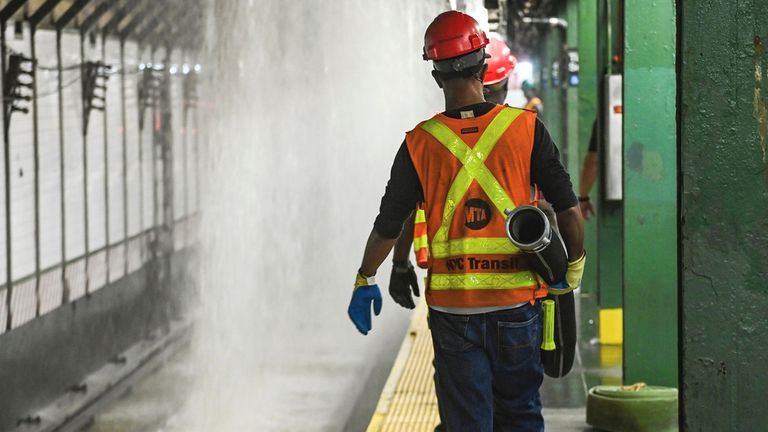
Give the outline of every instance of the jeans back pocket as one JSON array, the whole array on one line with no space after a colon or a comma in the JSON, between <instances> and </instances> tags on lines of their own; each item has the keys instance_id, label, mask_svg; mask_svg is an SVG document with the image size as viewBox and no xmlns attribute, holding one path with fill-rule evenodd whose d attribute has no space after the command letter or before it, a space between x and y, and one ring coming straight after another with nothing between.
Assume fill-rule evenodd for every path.
<instances>
[{"instance_id":1,"label":"jeans back pocket","mask_svg":"<svg viewBox=\"0 0 768 432\"><path fill-rule=\"evenodd\" d=\"M462 352L467 350L472 347L472 343L468 338L469 316L457 315L431 311L430 318L431 330L439 345L442 350L450 352Z\"/></svg>"},{"instance_id":2,"label":"jeans back pocket","mask_svg":"<svg viewBox=\"0 0 768 432\"><path fill-rule=\"evenodd\" d=\"M497 322L499 349L499 355L508 366L520 365L530 361L539 350L539 346L541 333L541 326L540 317L538 313L523 322L501 321Z\"/></svg>"}]
</instances>

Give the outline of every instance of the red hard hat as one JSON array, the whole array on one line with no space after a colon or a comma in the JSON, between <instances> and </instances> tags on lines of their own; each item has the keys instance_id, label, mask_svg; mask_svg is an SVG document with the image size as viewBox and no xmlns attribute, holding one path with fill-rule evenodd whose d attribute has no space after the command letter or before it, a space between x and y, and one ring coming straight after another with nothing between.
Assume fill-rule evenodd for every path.
<instances>
[{"instance_id":1,"label":"red hard hat","mask_svg":"<svg viewBox=\"0 0 768 432\"><path fill-rule=\"evenodd\" d=\"M437 61L457 57L480 49L488 45L489 40L485 33L480 27L478 22L469 15L456 11L447 11L437 16L426 30L423 52L423 59Z\"/></svg>"},{"instance_id":2,"label":"red hard hat","mask_svg":"<svg viewBox=\"0 0 768 432\"><path fill-rule=\"evenodd\" d=\"M492 85L501 82L509 77L512 73L517 63L517 59L511 55L510 48L500 39L493 34L490 38L490 43L487 51L491 57L486 61L488 68L483 81L483 85Z\"/></svg>"}]
</instances>

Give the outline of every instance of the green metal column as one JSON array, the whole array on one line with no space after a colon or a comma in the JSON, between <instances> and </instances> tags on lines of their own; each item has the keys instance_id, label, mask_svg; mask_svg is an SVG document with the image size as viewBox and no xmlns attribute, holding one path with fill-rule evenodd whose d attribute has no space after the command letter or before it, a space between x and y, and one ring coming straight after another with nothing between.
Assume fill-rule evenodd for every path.
<instances>
[{"instance_id":1,"label":"green metal column","mask_svg":"<svg viewBox=\"0 0 768 432\"><path fill-rule=\"evenodd\" d=\"M595 118L597 109L597 85L598 79L596 54L597 44L597 9L595 0L578 0L578 45L580 65L580 81L578 93L578 158L577 169L570 171L576 191L578 191L581 168L581 164L587 152L593 122ZM598 259L596 220L593 218L585 223L585 249L589 252L582 285L582 293L596 293L597 284L597 257ZM597 192L599 188L594 187L591 195L593 203L598 203Z\"/></svg>"},{"instance_id":2,"label":"green metal column","mask_svg":"<svg viewBox=\"0 0 768 432\"><path fill-rule=\"evenodd\" d=\"M677 213L677 150L675 49L676 45L676 13L674 0L659 0L652 2L627 1L625 7L624 122L624 178L623 269L624 291L623 295L624 317L624 382L645 382L658 385L677 386Z\"/></svg>"},{"instance_id":3,"label":"green metal column","mask_svg":"<svg viewBox=\"0 0 768 432\"><path fill-rule=\"evenodd\" d=\"M579 87L568 85L568 58L563 56L563 79L566 86L567 132L567 169L573 178L577 178L580 172L580 167L581 159L579 156L579 148L582 144L579 139L579 111L578 103ZM565 18L568 23L566 43L569 49L577 48L579 39L578 0L569 0L565 9Z\"/></svg>"},{"instance_id":4,"label":"green metal column","mask_svg":"<svg viewBox=\"0 0 768 432\"><path fill-rule=\"evenodd\" d=\"M682 185L682 229L681 365L682 417L685 430L752 432L768 430L768 371L768 317L768 49L768 10L764 0L702 0L682 3L681 49L678 53L681 62L680 117Z\"/></svg>"},{"instance_id":5,"label":"green metal column","mask_svg":"<svg viewBox=\"0 0 768 432\"><path fill-rule=\"evenodd\" d=\"M543 120L555 143L563 150L564 148L563 144L566 137L562 133L563 122L567 120L563 118L562 111L562 82L555 83L553 79L553 64L560 60L562 53L563 41L561 29L553 27L549 27L544 30L545 35L544 46L541 69L542 73L542 80L540 88L540 97L542 98L544 110Z\"/></svg>"}]
</instances>

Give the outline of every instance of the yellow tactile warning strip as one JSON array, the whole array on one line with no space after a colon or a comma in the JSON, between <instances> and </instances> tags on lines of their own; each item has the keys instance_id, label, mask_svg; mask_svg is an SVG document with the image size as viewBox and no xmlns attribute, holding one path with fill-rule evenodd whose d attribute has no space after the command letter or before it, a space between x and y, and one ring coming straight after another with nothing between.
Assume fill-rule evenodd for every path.
<instances>
[{"instance_id":1,"label":"yellow tactile warning strip","mask_svg":"<svg viewBox=\"0 0 768 432\"><path fill-rule=\"evenodd\" d=\"M383 391L375 412L366 432L432 432L439 422L437 403L434 387L433 351L430 333L427 322L427 306L423 301L418 305L414 314L407 334L404 340Z\"/></svg>"}]
</instances>

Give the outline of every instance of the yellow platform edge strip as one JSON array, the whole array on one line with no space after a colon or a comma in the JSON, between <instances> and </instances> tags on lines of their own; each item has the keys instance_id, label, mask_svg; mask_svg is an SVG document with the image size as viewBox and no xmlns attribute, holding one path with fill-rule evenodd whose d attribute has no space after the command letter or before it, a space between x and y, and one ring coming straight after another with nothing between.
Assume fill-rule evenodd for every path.
<instances>
[{"instance_id":1,"label":"yellow platform edge strip","mask_svg":"<svg viewBox=\"0 0 768 432\"><path fill-rule=\"evenodd\" d=\"M395 393L412 351L413 345L419 330L423 328L427 313L426 303L422 299L417 306L413 315L407 331L387 380L383 388L381 396L366 432L379 432L389 412Z\"/></svg>"},{"instance_id":2,"label":"yellow platform edge strip","mask_svg":"<svg viewBox=\"0 0 768 432\"><path fill-rule=\"evenodd\" d=\"M599 309L599 339L601 344L614 345L621 345L623 342L623 308L613 308L609 309Z\"/></svg>"}]
</instances>

